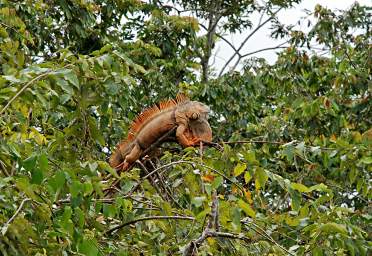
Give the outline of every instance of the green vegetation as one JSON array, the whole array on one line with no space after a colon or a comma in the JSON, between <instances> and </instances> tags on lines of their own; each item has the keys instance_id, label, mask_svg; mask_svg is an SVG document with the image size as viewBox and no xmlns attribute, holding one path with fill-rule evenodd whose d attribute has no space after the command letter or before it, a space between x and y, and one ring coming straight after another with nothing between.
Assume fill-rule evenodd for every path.
<instances>
[{"instance_id":1,"label":"green vegetation","mask_svg":"<svg viewBox=\"0 0 372 256\"><path fill-rule=\"evenodd\" d=\"M231 1L151 1L147 3L137 0L38 0L0 1L0 255L177 255L354 255L369 255L371 251L371 150L372 128L371 96L372 80L371 16L369 8L355 4L345 11L332 11L318 5L310 15L316 18L306 33L280 23L276 13L300 1L270 0L261 5L253 0ZM125 136L131 121L144 108L166 98L173 98L180 91L212 107L210 121L216 142L220 146L183 149L174 143L164 144L159 153L128 172L116 173L106 162L111 150ZM262 59L238 58L241 70L218 74L210 64L216 40L224 40L223 34L239 31L255 32L251 17L258 14L272 27L272 36L287 41L275 64L270 65ZM315 42L325 49L325 55L312 50ZM146 172L158 170L144 179Z\"/></svg>"}]
</instances>

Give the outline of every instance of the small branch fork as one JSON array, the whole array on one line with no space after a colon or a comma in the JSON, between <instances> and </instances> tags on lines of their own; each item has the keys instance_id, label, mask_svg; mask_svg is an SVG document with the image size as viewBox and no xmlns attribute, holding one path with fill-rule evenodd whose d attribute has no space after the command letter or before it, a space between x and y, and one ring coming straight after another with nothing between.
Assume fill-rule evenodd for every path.
<instances>
[{"instance_id":1,"label":"small branch fork","mask_svg":"<svg viewBox=\"0 0 372 256\"><path fill-rule=\"evenodd\" d=\"M233 239L237 239L242 240L248 243L252 242L252 240L246 237L242 234L238 234L223 232L219 232L219 216L218 203L218 199L216 191L213 191L212 196L212 201L211 210L206 227L198 238L189 242L185 247L183 252L183 256L192 256L197 255L197 250L204 242L208 237L221 237Z\"/></svg>"}]
</instances>

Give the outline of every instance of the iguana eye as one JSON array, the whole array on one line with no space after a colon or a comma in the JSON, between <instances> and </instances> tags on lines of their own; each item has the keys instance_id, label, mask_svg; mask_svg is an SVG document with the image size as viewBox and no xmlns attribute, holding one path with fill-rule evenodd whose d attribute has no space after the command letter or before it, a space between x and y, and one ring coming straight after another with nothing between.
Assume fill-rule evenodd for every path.
<instances>
[{"instance_id":1,"label":"iguana eye","mask_svg":"<svg viewBox=\"0 0 372 256\"><path fill-rule=\"evenodd\" d=\"M197 113L192 113L192 115L191 115L190 119L195 120L199 118L199 114Z\"/></svg>"}]
</instances>

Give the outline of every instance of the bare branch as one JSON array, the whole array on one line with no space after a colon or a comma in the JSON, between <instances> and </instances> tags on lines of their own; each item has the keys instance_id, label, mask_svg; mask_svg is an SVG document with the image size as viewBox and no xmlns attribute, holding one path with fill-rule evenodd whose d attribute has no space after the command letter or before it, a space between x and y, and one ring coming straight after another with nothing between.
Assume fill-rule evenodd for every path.
<instances>
[{"instance_id":1,"label":"bare branch","mask_svg":"<svg viewBox=\"0 0 372 256\"><path fill-rule=\"evenodd\" d=\"M265 48L258 50L254 51L241 55L242 58L244 58L251 55L261 52L271 50L280 49L284 49L289 47L287 46L281 46L282 44L277 46ZM236 65L233 66L236 67Z\"/></svg>"},{"instance_id":2,"label":"bare branch","mask_svg":"<svg viewBox=\"0 0 372 256\"><path fill-rule=\"evenodd\" d=\"M233 59L237 56L240 51L244 46L249 39L259 30L275 17L275 15L283 8L279 8L278 10L273 13L270 17L263 22L258 24L256 28L245 38L241 44L234 53L225 64L221 70L219 74L219 77L222 76L222 75L227 67Z\"/></svg>"},{"instance_id":3,"label":"bare branch","mask_svg":"<svg viewBox=\"0 0 372 256\"><path fill-rule=\"evenodd\" d=\"M26 202L32 200L28 198L25 198L21 203L14 214L4 225L1 229L2 236L3 235L5 235L7 231L9 226L12 222L17 216L19 214L23 207Z\"/></svg>"},{"instance_id":4,"label":"bare branch","mask_svg":"<svg viewBox=\"0 0 372 256\"><path fill-rule=\"evenodd\" d=\"M214 34L219 38L223 40L226 43L236 52L237 52L237 50L235 46L229 41L221 35L218 33ZM207 30L207 28L201 23L198 24L204 29Z\"/></svg>"},{"instance_id":5,"label":"bare branch","mask_svg":"<svg viewBox=\"0 0 372 256\"><path fill-rule=\"evenodd\" d=\"M222 16L222 15L214 13L217 8L218 10L218 6L213 6L211 11L208 16L209 20L207 31L207 42L205 47L204 56L201 57L202 73L202 79L203 83L208 81L208 76L209 60L211 56L213 47L214 47L214 40L213 38L216 33L216 28L218 23Z\"/></svg>"},{"instance_id":6,"label":"bare branch","mask_svg":"<svg viewBox=\"0 0 372 256\"><path fill-rule=\"evenodd\" d=\"M111 233L126 226L139 222L149 220L161 220L165 219L170 220L168 219L185 220L189 220L194 221L195 219L194 217L188 216L150 216L146 217L140 218L133 220L129 221L119 225L104 232L103 235L106 235Z\"/></svg>"},{"instance_id":7,"label":"bare branch","mask_svg":"<svg viewBox=\"0 0 372 256\"><path fill-rule=\"evenodd\" d=\"M221 237L233 239L238 239L242 240L246 242L251 242L252 240L246 237L242 234L238 234L223 232L218 231L219 227L218 218L218 199L216 191L214 189L212 196L211 214L209 216L207 224L201 235L196 239L189 242L185 247L183 254L185 256L190 256L195 255L197 250L203 243L208 237Z\"/></svg>"}]
</instances>

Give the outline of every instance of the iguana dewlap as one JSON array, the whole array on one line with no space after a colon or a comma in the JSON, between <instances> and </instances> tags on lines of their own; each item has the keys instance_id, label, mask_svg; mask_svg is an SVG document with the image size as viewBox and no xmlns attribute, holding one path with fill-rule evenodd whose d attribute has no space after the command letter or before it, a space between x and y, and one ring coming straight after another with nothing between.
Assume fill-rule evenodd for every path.
<instances>
[{"instance_id":1,"label":"iguana dewlap","mask_svg":"<svg viewBox=\"0 0 372 256\"><path fill-rule=\"evenodd\" d=\"M176 136L177 140L182 146L186 147L195 145L202 141L210 142L212 139L212 132L208 120L209 107L202 103L195 101L190 101L185 95L178 95L176 100L169 100L161 102L158 106L154 106L143 111L133 122L129 131L127 139L121 142L117 147L115 151L110 158L110 166L117 169L127 170L132 163L139 159L143 151L150 147L156 141L168 132L176 127Z\"/></svg>"}]
</instances>

